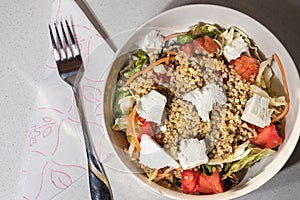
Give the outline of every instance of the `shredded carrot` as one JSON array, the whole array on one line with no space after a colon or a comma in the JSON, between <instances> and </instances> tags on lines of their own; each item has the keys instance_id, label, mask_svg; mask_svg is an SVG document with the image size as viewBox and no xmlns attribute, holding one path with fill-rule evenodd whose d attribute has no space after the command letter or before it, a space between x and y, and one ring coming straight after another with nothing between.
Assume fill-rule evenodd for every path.
<instances>
[{"instance_id":1,"label":"shredded carrot","mask_svg":"<svg viewBox=\"0 0 300 200\"><path fill-rule=\"evenodd\" d=\"M169 57L169 62L175 62L176 58L173 56L171 57Z\"/></svg>"},{"instance_id":2,"label":"shredded carrot","mask_svg":"<svg viewBox=\"0 0 300 200\"><path fill-rule=\"evenodd\" d=\"M128 120L127 128L126 133L127 136L131 136L136 148L139 153L141 149L140 146L137 136L135 128L136 113L136 107L135 105L129 115Z\"/></svg>"},{"instance_id":3,"label":"shredded carrot","mask_svg":"<svg viewBox=\"0 0 300 200\"><path fill-rule=\"evenodd\" d=\"M141 149L140 146L137 136L135 127L136 113L137 115L136 108L135 106L132 111L132 117L131 121L132 125L132 132L133 138L136 148L138 151L139 153Z\"/></svg>"},{"instance_id":4,"label":"shredded carrot","mask_svg":"<svg viewBox=\"0 0 300 200\"><path fill-rule=\"evenodd\" d=\"M166 52L168 56L173 56L171 55L175 56L179 53L171 51L170 51L168 51Z\"/></svg>"},{"instance_id":5,"label":"shredded carrot","mask_svg":"<svg viewBox=\"0 0 300 200\"><path fill-rule=\"evenodd\" d=\"M187 32L182 32L180 33L174 33L169 35L164 38L164 41L167 41L173 38L181 35L185 35L186 33Z\"/></svg>"},{"instance_id":6,"label":"shredded carrot","mask_svg":"<svg viewBox=\"0 0 300 200\"><path fill-rule=\"evenodd\" d=\"M142 71L143 74L147 73L151 70L156 66L164 62L166 62L170 59L167 57L163 58L162 58L152 63L147 67L143 70Z\"/></svg>"},{"instance_id":7,"label":"shredded carrot","mask_svg":"<svg viewBox=\"0 0 300 200\"><path fill-rule=\"evenodd\" d=\"M171 60L171 62L175 61L174 55L175 56L179 53L171 51L168 51L166 52L169 59L166 61L166 63L168 66ZM172 56L174 57L171 57Z\"/></svg>"},{"instance_id":8,"label":"shredded carrot","mask_svg":"<svg viewBox=\"0 0 300 200\"><path fill-rule=\"evenodd\" d=\"M130 136L132 132L132 125L131 127L132 123L131 125L132 112L131 112L128 117L127 120L127 121L126 136Z\"/></svg>"},{"instance_id":9,"label":"shredded carrot","mask_svg":"<svg viewBox=\"0 0 300 200\"><path fill-rule=\"evenodd\" d=\"M168 55L167 59L168 58L165 62L166 65L169 65L170 63L170 57Z\"/></svg>"},{"instance_id":10,"label":"shredded carrot","mask_svg":"<svg viewBox=\"0 0 300 200\"><path fill-rule=\"evenodd\" d=\"M170 61L174 61L175 60L171 57L169 56L176 56L177 54L177 52L169 51L165 52L167 53L167 57L163 58L160 59L152 63L147 67L141 71L134 74L126 81L125 85L127 85L127 87L130 83L131 82L137 77L142 74L146 74L147 73L156 66L164 62L165 62L168 66Z\"/></svg>"},{"instance_id":11,"label":"shredded carrot","mask_svg":"<svg viewBox=\"0 0 300 200\"><path fill-rule=\"evenodd\" d=\"M137 77L142 74L144 73L141 71L140 71L134 74L126 81L125 85L127 86Z\"/></svg>"},{"instance_id":12,"label":"shredded carrot","mask_svg":"<svg viewBox=\"0 0 300 200\"><path fill-rule=\"evenodd\" d=\"M282 76L283 85L285 93L286 103L285 109L284 109L282 113L273 119L272 118L272 123L277 121L281 119L287 114L289 110L290 104L289 92L287 83L286 78L286 77L283 66L277 54L275 52L274 57L274 58L278 65Z\"/></svg>"},{"instance_id":13,"label":"shredded carrot","mask_svg":"<svg viewBox=\"0 0 300 200\"><path fill-rule=\"evenodd\" d=\"M165 63L169 62L169 57L164 57L166 58L162 58L152 63L147 67L141 71L134 74L126 81L125 85L127 85L127 87L130 83L131 82L138 76L142 74L146 74L147 73L156 66L164 62L167 62Z\"/></svg>"}]
</instances>

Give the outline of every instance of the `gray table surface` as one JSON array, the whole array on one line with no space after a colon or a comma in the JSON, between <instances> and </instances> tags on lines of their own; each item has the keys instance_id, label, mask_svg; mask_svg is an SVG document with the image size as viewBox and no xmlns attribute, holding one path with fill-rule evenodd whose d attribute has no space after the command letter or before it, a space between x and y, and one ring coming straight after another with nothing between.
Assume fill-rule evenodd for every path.
<instances>
[{"instance_id":1,"label":"gray table surface","mask_svg":"<svg viewBox=\"0 0 300 200\"><path fill-rule=\"evenodd\" d=\"M15 192L17 188L18 178L21 168L21 159L24 155L23 151L26 141L26 132L34 107L34 103L42 73L40 69L47 57L48 31L46 25L50 22L51 8L51 1L28 0L24 1L13 0L7 1L2 0L0 6L0 26L1 30L0 39L1 44L0 53L1 57L0 68L0 89L2 94L0 104L1 115L0 130L0 155L1 159L0 170L0 199L15 199ZM247 14L260 22L276 35L289 52L300 71L299 25L300 1L296 0L200 0L167 0L163 1L155 0L140 1L136 0L127 1L109 0L89 0L88 3L109 36L113 38L122 31L136 28L148 19L166 10L183 5L201 3L207 3L221 5L236 9ZM261 199L288 200L300 199L300 147L299 142L291 157L279 173L263 186L251 193L239 198L239 200ZM112 184L116 199L166 199L138 185L133 177L127 174L116 173L112 179ZM70 187L55 197L55 199L89 199L86 176L83 176ZM126 39L125 35L122 39L114 39L117 47Z\"/></svg>"}]
</instances>

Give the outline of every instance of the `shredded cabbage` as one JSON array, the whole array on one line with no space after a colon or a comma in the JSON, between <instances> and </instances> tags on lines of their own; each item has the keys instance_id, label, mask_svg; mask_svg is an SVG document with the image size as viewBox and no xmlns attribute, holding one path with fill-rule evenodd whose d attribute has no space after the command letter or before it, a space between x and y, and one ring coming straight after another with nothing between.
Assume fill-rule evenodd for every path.
<instances>
[{"instance_id":1,"label":"shredded cabbage","mask_svg":"<svg viewBox=\"0 0 300 200\"><path fill-rule=\"evenodd\" d=\"M251 150L250 153L245 157L240 160L233 163L230 168L226 174L224 174L222 178L225 179L230 176L231 176L231 174L239 171L245 168L249 168L250 167L260 160L273 154L277 151L267 148L262 149L253 145L250 146Z\"/></svg>"},{"instance_id":2,"label":"shredded cabbage","mask_svg":"<svg viewBox=\"0 0 300 200\"><path fill-rule=\"evenodd\" d=\"M286 105L286 103L285 96L275 97L274 98L269 96L269 94L265 91L259 87L255 85L252 85L250 86L252 91L257 94L264 97L269 98L269 105L277 107L280 106Z\"/></svg>"},{"instance_id":3,"label":"shredded cabbage","mask_svg":"<svg viewBox=\"0 0 300 200\"><path fill-rule=\"evenodd\" d=\"M132 108L135 101L135 98L132 96L128 96L121 98L118 102L118 103L120 107L120 109L123 115L128 115L130 112L131 108Z\"/></svg>"},{"instance_id":4,"label":"shredded cabbage","mask_svg":"<svg viewBox=\"0 0 300 200\"><path fill-rule=\"evenodd\" d=\"M247 34L238 28L234 26L232 26L232 27L226 30L222 33L219 35L219 39L221 44L222 50L223 52L223 48L227 45L232 43L232 39L233 40L238 37L240 37L244 39L244 40L247 44L249 48L249 50L251 50L253 54L257 59L261 61L263 59L261 59L259 54L258 49L255 45L253 45Z\"/></svg>"},{"instance_id":5,"label":"shredded cabbage","mask_svg":"<svg viewBox=\"0 0 300 200\"><path fill-rule=\"evenodd\" d=\"M128 115L122 115L122 116L116 119L115 122L115 123L112 128L115 130L122 131L120 130L125 130L127 127L128 119Z\"/></svg>"},{"instance_id":6,"label":"shredded cabbage","mask_svg":"<svg viewBox=\"0 0 300 200\"><path fill-rule=\"evenodd\" d=\"M270 86L270 82L273 75L272 71L269 67L272 65L273 57L271 57L261 63L260 65L258 74L256 78L256 85L263 88L269 88Z\"/></svg>"}]
</instances>

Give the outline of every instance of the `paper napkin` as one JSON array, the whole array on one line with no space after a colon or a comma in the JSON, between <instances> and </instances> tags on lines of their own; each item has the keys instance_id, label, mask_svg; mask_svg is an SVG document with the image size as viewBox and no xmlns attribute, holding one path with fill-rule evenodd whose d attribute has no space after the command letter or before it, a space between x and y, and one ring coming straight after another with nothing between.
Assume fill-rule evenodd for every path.
<instances>
[{"instance_id":1,"label":"paper napkin","mask_svg":"<svg viewBox=\"0 0 300 200\"><path fill-rule=\"evenodd\" d=\"M27 154L23 166L21 177L20 190L18 199L50 199L68 187L80 177L86 173L86 159L84 143L81 128L71 87L61 80L56 67L49 39L49 54L45 65L40 67L44 72L44 77L40 85L37 98L36 109L32 118L28 134ZM105 156L101 150L101 146L105 137L102 122L102 98L104 82L104 74L106 73L113 56L113 52L101 36L97 32L77 5L73 0L52 0L52 16L49 21L72 19L73 25L72 25L76 32L75 36L78 42L84 63L85 69L85 73L81 84L87 120L97 152L101 160Z\"/></svg>"}]
</instances>

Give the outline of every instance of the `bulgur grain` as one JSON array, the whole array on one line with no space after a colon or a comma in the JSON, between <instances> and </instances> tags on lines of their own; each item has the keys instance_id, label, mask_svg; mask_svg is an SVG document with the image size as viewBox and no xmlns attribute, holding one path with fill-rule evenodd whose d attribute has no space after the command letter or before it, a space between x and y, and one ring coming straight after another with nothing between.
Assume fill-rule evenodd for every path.
<instances>
[{"instance_id":1,"label":"bulgur grain","mask_svg":"<svg viewBox=\"0 0 300 200\"><path fill-rule=\"evenodd\" d=\"M156 138L173 157L177 158L179 149L178 148L180 140L184 138L191 138L196 137L200 139L208 138L211 142L209 148L211 151L209 154L210 158L223 159L229 156L233 152L237 142L241 142L253 137L257 134L255 130L248 127L246 123L242 122L241 117L247 101L253 94L251 90L250 83L243 80L234 72L233 66L224 64L224 62L206 55L195 57L191 60L181 53L178 53L176 57L176 65L174 62L171 67L166 67L167 71L166 75L170 81L164 81L152 72L142 75L131 82L130 87L134 94L141 96L147 94L152 90L156 89L168 96L172 95L171 100L167 102L165 110L167 116L164 123L166 126L166 132L157 132ZM189 102L182 100L183 95L197 88L201 88L209 83L215 83L222 87L227 97L227 103L223 107L216 105L211 113L211 118L210 122L204 122L199 116L194 106Z\"/></svg>"}]
</instances>

